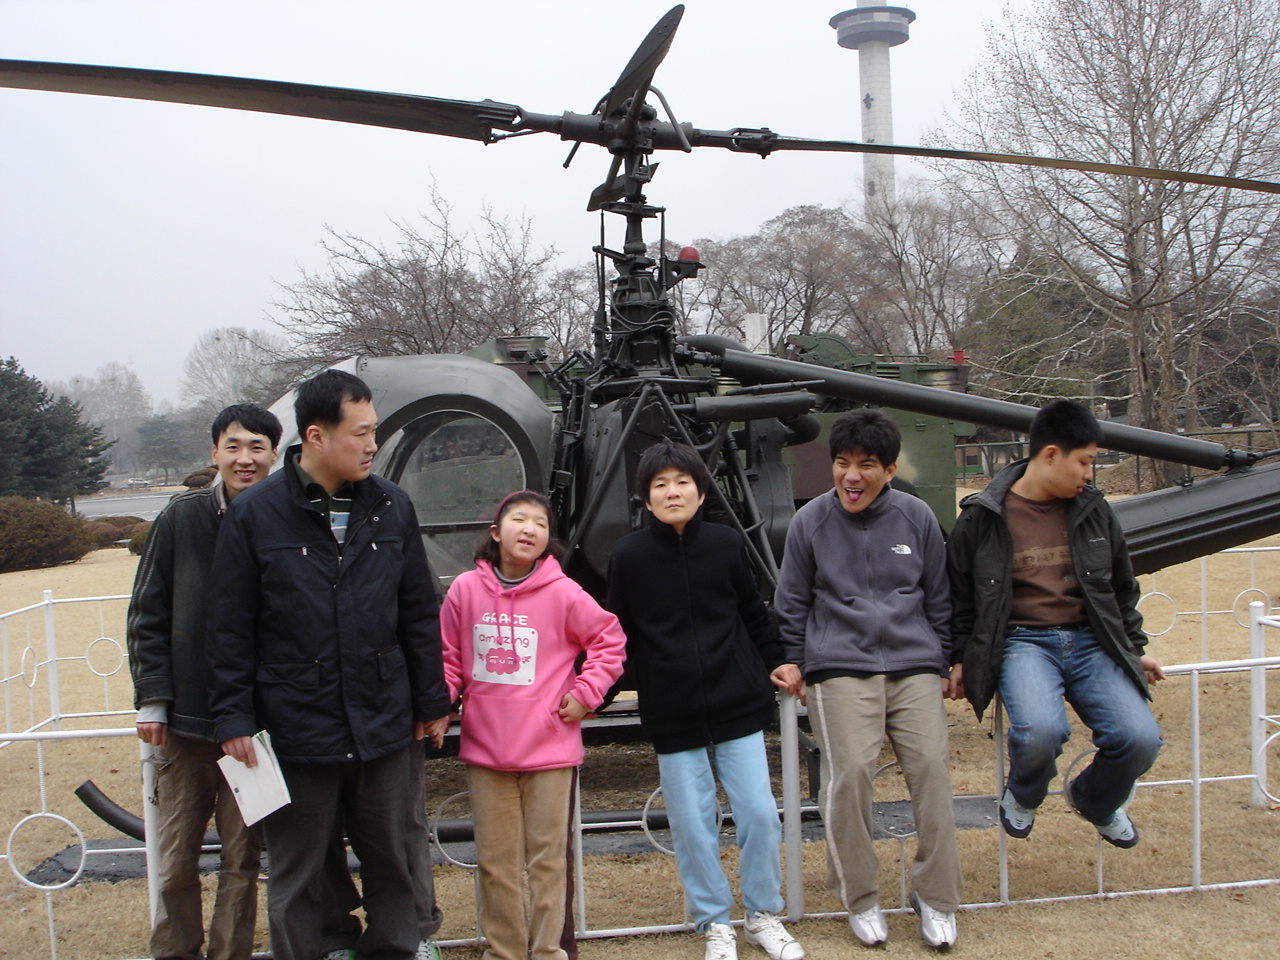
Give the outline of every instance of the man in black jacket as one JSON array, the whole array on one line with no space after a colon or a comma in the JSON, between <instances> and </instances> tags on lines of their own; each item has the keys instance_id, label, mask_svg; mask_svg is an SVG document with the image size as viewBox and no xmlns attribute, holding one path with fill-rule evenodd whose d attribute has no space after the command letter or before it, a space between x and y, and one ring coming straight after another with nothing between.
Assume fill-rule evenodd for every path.
<instances>
[{"instance_id":1,"label":"man in black jacket","mask_svg":"<svg viewBox=\"0 0 1280 960\"><path fill-rule=\"evenodd\" d=\"M412 502L399 487L370 473L377 420L368 386L352 375L331 369L300 385L295 404L301 446L290 450L283 468L233 505L220 535L213 571L209 658L217 732L226 753L251 765L253 733L268 730L293 800L263 821L271 864L268 894L271 947L276 960L314 960L320 954L326 884L323 878L327 842L341 822L360 861L366 928L353 946L357 956L374 960L411 960L419 944L408 832L419 797L414 768L423 761L415 740L442 740L450 706L443 678L436 595Z\"/></svg>"},{"instance_id":2,"label":"man in black jacket","mask_svg":"<svg viewBox=\"0 0 1280 960\"><path fill-rule=\"evenodd\" d=\"M1149 684L1164 678L1158 662L1145 652L1147 640L1137 606L1141 595L1119 524L1100 492L1090 483L1102 433L1092 413L1078 403L1060 399L1043 407L1029 429L1029 459L1006 466L983 492L966 497L947 547L952 595L952 698L967 697L980 718L998 691L1008 716L1009 773L997 812L1007 835L1027 838L1056 771L1056 761L1071 733L1063 698L1091 730L1097 750L1088 766L1063 789L1064 798L1108 842L1123 849L1135 846L1140 836L1124 809L1139 777L1153 764L1163 742L1148 705Z\"/></svg>"},{"instance_id":3,"label":"man in black jacket","mask_svg":"<svg viewBox=\"0 0 1280 960\"><path fill-rule=\"evenodd\" d=\"M219 474L213 485L176 496L153 522L138 566L128 616L127 633L139 737L157 748L156 790L159 819L158 905L150 942L151 955L158 960L206 956L210 960L248 960L252 954L262 827L247 828L216 763L222 754L209 710L205 647L209 575L218 530L229 501L269 474L283 429L274 414L248 403L225 408L212 423L212 462ZM221 864L217 896L210 921L207 952L200 952L205 940L198 866L205 829L212 815L221 841Z\"/></svg>"}]
</instances>

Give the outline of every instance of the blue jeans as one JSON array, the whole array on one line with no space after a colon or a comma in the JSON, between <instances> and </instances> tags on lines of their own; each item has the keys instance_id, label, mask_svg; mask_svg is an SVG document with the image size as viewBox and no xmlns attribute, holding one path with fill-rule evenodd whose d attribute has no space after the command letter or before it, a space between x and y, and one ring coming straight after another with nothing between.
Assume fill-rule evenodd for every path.
<instances>
[{"instance_id":1,"label":"blue jeans","mask_svg":"<svg viewBox=\"0 0 1280 960\"><path fill-rule=\"evenodd\" d=\"M1007 785L1016 801L1024 807L1039 807L1056 772L1056 761L1071 733L1063 701L1069 702L1083 723L1092 731L1092 742L1098 748L1090 764L1067 788L1075 808L1093 824L1106 824L1128 798L1138 778L1152 766L1163 743L1159 728L1137 684L1097 642L1090 629L1016 627L1008 634L1000 667L999 691L1008 719L1009 772Z\"/></svg>"},{"instance_id":2,"label":"blue jeans","mask_svg":"<svg viewBox=\"0 0 1280 960\"><path fill-rule=\"evenodd\" d=\"M734 900L720 860L715 778L718 774L732 808L738 843L741 849L740 880L746 912L782 913L780 850L781 827L769 777L763 734L759 732L746 737L692 750L658 755L661 783L674 842L677 864L688 910L698 931L705 931L711 923L728 924Z\"/></svg>"}]
</instances>

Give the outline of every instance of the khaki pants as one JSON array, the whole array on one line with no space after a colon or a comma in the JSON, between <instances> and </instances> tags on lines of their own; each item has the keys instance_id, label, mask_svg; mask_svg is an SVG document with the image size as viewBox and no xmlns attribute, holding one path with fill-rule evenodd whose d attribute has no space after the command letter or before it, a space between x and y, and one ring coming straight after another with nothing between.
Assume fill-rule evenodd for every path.
<instances>
[{"instance_id":1,"label":"khaki pants","mask_svg":"<svg viewBox=\"0 0 1280 960\"><path fill-rule=\"evenodd\" d=\"M860 913L878 903L877 880L879 865L872 837L873 776L886 731L908 786L917 831L915 856L910 869L913 889L927 904L941 911L954 912L961 901L962 879L955 834L946 719L938 676L925 674L903 677L833 678L809 687L808 711L821 752L821 783L819 803L826 834L829 888L849 913Z\"/></svg>"},{"instance_id":2,"label":"khaki pants","mask_svg":"<svg viewBox=\"0 0 1280 960\"><path fill-rule=\"evenodd\" d=\"M567 829L574 768L524 772L499 771L468 764L467 771L476 842L479 877L479 910L482 933L488 940L483 960L567 960L560 943L565 920Z\"/></svg>"},{"instance_id":3,"label":"khaki pants","mask_svg":"<svg viewBox=\"0 0 1280 960\"><path fill-rule=\"evenodd\" d=\"M158 764L156 785L159 815L158 839L160 852L158 906L150 943L152 956L164 960L248 960L252 956L257 903L256 890L262 841L262 825L246 827L235 800L216 763L223 754L221 745L177 736L170 730ZM207 952L201 949L205 942L198 863L204 834L212 816L221 841L221 863L216 897L210 921Z\"/></svg>"}]
</instances>

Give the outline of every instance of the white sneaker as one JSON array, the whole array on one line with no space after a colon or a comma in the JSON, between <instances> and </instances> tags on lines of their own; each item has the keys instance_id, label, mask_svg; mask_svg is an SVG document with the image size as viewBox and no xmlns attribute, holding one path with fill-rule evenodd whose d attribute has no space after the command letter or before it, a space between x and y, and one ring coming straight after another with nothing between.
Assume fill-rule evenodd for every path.
<instances>
[{"instance_id":1,"label":"white sneaker","mask_svg":"<svg viewBox=\"0 0 1280 960\"><path fill-rule=\"evenodd\" d=\"M871 908L858 914L849 914L849 923L854 935L864 946L872 947L879 946L887 941L887 925L881 908L878 903Z\"/></svg>"},{"instance_id":2,"label":"white sneaker","mask_svg":"<svg viewBox=\"0 0 1280 960\"><path fill-rule=\"evenodd\" d=\"M712 923L705 932L706 942L704 960L737 960L736 939L736 934L732 926L725 924Z\"/></svg>"},{"instance_id":3,"label":"white sneaker","mask_svg":"<svg viewBox=\"0 0 1280 960\"><path fill-rule=\"evenodd\" d=\"M955 914L937 910L926 903L913 891L910 896L911 906L919 917L919 928L922 939L927 945L942 950L948 949L955 944L957 936L956 919Z\"/></svg>"},{"instance_id":4,"label":"white sneaker","mask_svg":"<svg viewBox=\"0 0 1280 960\"><path fill-rule=\"evenodd\" d=\"M791 936L777 916L764 912L749 914L744 923L745 938L748 943L762 948L772 960L802 960L805 956L804 948Z\"/></svg>"},{"instance_id":5,"label":"white sneaker","mask_svg":"<svg viewBox=\"0 0 1280 960\"><path fill-rule=\"evenodd\" d=\"M339 948L326 953L318 960L355 960L355 954L353 949L347 948Z\"/></svg>"}]
</instances>

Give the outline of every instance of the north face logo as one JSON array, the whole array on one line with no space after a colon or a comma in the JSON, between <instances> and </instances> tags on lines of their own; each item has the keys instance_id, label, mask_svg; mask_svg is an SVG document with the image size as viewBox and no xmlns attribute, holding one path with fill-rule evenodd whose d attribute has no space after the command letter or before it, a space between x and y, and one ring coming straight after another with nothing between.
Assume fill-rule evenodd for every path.
<instances>
[{"instance_id":1,"label":"north face logo","mask_svg":"<svg viewBox=\"0 0 1280 960\"><path fill-rule=\"evenodd\" d=\"M901 555L911 555L912 551L909 545L905 544L896 544L891 547L892 552Z\"/></svg>"}]
</instances>

